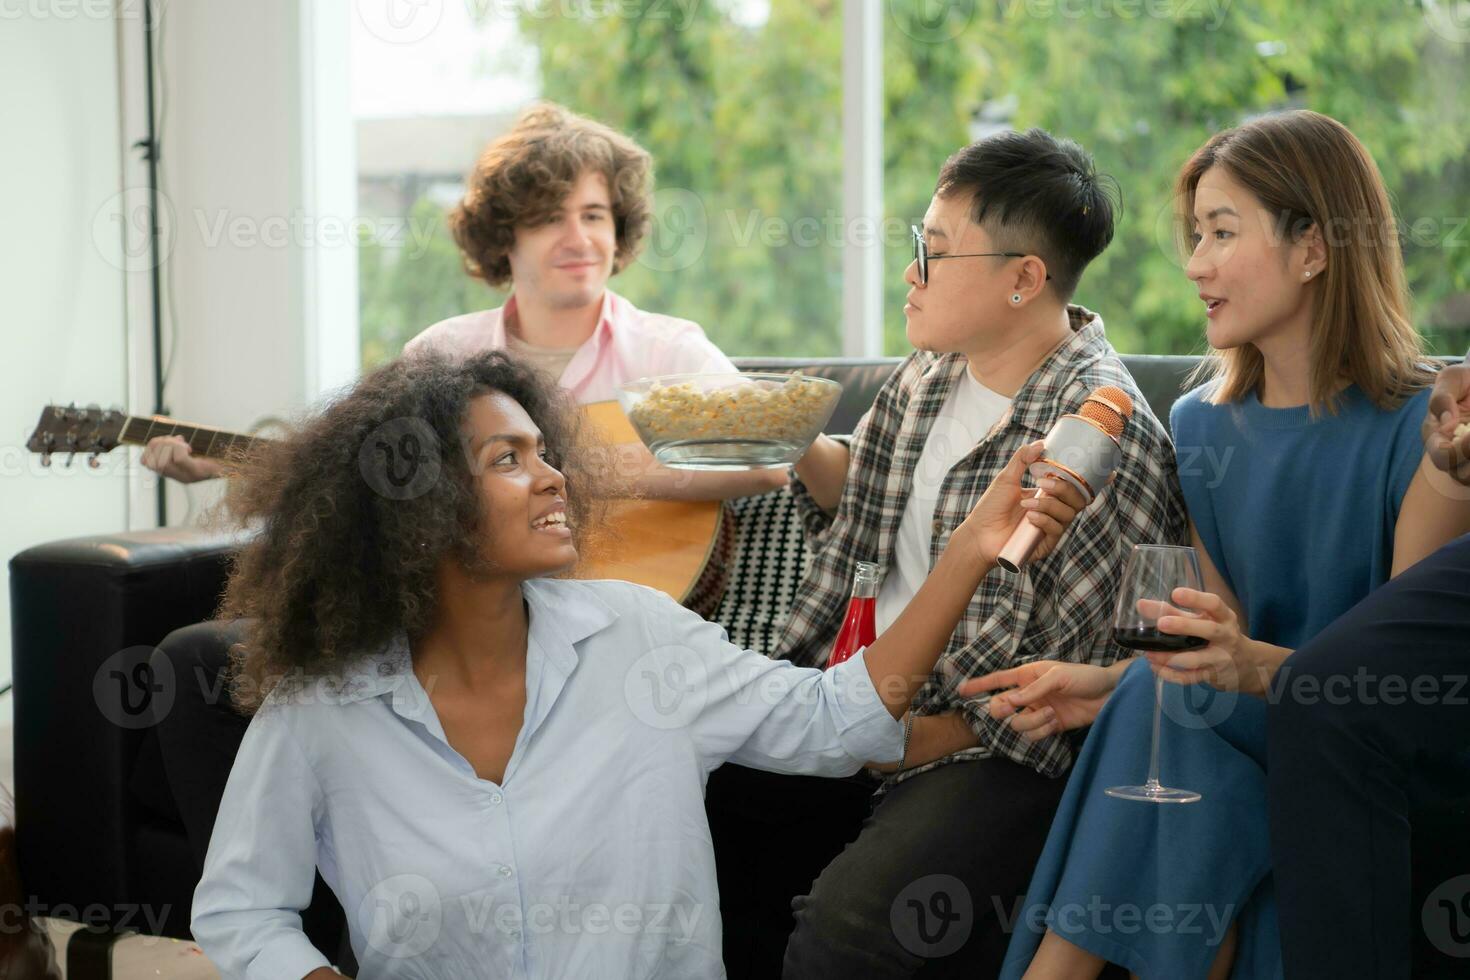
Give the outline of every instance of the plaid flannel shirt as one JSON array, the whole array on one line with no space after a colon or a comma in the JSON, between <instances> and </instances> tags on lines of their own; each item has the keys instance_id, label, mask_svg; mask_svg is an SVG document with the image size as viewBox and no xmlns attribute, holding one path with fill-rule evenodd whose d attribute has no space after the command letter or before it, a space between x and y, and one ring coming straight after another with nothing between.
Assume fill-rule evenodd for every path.
<instances>
[{"instance_id":1,"label":"plaid flannel shirt","mask_svg":"<svg viewBox=\"0 0 1470 980\"><path fill-rule=\"evenodd\" d=\"M889 778L898 781L950 762L1002 756L1057 777L1070 769L1079 739L1070 732L1031 742L987 713L988 695L965 700L954 689L966 679L1042 658L1107 665L1131 654L1110 639L1114 604L1129 552L1135 543L1188 544L1187 518L1171 441L1106 337L1101 318L1078 306L1067 308L1074 333L1023 383L1006 414L982 440L942 478L932 528L930 568L990 482L1023 444L1046 436L1059 415L1076 411L1092 390L1110 384L1130 393L1135 410L1120 439L1122 456L1115 478L1073 522L1055 552L1012 575L998 569L989 574L973 597L933 673L912 701L916 716L958 709L979 739L977 746ZM798 480L792 486L813 554L774 655L808 666L824 664L848 605L855 562L864 559L890 569L898 530L926 437L967 361L964 355L915 351L890 376L852 435L850 467L835 516L825 513Z\"/></svg>"}]
</instances>

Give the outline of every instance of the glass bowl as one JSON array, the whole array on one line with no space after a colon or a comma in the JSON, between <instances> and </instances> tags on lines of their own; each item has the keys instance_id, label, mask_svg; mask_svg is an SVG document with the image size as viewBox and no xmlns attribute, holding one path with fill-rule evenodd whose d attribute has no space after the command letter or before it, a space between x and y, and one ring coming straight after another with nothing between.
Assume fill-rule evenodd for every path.
<instances>
[{"instance_id":1,"label":"glass bowl","mask_svg":"<svg viewBox=\"0 0 1470 980\"><path fill-rule=\"evenodd\" d=\"M618 400L638 435L659 462L674 469L721 470L776 468L796 463L831 418L843 389L836 381L797 374L753 373L677 374L642 379L619 385Z\"/></svg>"}]
</instances>

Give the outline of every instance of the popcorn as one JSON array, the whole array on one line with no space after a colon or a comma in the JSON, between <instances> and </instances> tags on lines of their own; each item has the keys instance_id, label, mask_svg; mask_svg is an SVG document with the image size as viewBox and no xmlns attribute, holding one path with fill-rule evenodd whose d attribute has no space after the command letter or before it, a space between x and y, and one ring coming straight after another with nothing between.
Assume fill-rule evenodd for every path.
<instances>
[{"instance_id":1,"label":"popcorn","mask_svg":"<svg viewBox=\"0 0 1470 980\"><path fill-rule=\"evenodd\" d=\"M1470 435L1470 421L1466 421L1458 425L1455 430L1455 439L1457 440L1467 435Z\"/></svg>"},{"instance_id":2,"label":"popcorn","mask_svg":"<svg viewBox=\"0 0 1470 980\"><path fill-rule=\"evenodd\" d=\"M837 393L831 385L795 374L781 383L760 380L745 382L706 391L694 382L655 386L629 410L629 417L649 442L715 439L752 439L803 443L811 438L814 420L823 420Z\"/></svg>"}]
</instances>

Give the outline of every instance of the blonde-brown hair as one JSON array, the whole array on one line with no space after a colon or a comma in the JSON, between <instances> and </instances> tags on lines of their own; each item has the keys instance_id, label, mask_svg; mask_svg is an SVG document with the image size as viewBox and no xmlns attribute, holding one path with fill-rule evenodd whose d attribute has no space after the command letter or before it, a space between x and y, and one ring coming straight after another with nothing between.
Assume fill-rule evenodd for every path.
<instances>
[{"instance_id":1,"label":"blonde-brown hair","mask_svg":"<svg viewBox=\"0 0 1470 980\"><path fill-rule=\"evenodd\" d=\"M487 145L468 178L466 195L448 217L450 230L461 250L466 271L492 286L503 286L511 280L509 254L514 245L516 226L537 224L558 212L579 178L587 171L601 172L607 181L616 232L616 252L612 272L621 271L639 253L651 219L650 187L653 163L647 151L623 134L554 103L544 101L525 110L508 131Z\"/></svg>"},{"instance_id":2,"label":"blonde-brown hair","mask_svg":"<svg viewBox=\"0 0 1470 980\"><path fill-rule=\"evenodd\" d=\"M1181 241L1188 242L1192 229L1196 189L1204 173L1217 165L1257 197L1284 236L1294 241L1315 225L1328 249L1328 264L1313 287L1317 292L1310 338L1310 411L1334 413L1340 377L1355 383L1380 409L1392 409L1410 394L1432 382L1433 372L1426 362L1423 341L1411 322L1403 265L1390 201L1377 165L1364 145L1340 122L1310 110L1297 110L1264 116L1211 137L1182 168L1175 187ZM1235 401L1258 388L1264 374L1264 355L1252 344L1208 354L1186 384L1209 378L1221 380L1211 399L1216 404Z\"/></svg>"}]
</instances>

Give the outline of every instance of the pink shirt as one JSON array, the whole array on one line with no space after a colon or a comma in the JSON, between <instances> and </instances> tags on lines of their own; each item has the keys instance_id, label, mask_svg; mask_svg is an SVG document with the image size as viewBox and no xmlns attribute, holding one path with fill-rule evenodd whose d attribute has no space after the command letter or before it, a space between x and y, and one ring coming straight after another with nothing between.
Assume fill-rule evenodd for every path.
<instances>
[{"instance_id":1,"label":"pink shirt","mask_svg":"<svg viewBox=\"0 0 1470 980\"><path fill-rule=\"evenodd\" d=\"M707 338L700 326L692 321L641 311L627 300L606 289L599 322L590 338L577 350L560 379L560 384L571 391L579 404L615 400L618 383L664 374L737 372L735 365ZM504 307L452 317L429 327L405 345L404 354L430 349L466 356L507 346L505 315L514 309L515 298L512 294Z\"/></svg>"}]
</instances>

